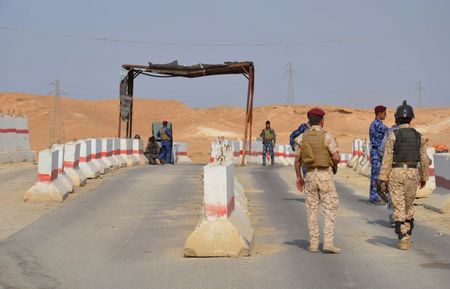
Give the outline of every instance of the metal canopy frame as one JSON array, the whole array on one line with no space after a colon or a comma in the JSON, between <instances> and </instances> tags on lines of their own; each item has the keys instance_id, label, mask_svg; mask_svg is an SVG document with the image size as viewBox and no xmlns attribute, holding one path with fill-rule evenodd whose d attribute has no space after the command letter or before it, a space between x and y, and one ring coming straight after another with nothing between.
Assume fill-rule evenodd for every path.
<instances>
[{"instance_id":1,"label":"metal canopy frame","mask_svg":"<svg viewBox=\"0 0 450 289\"><path fill-rule=\"evenodd\" d=\"M255 68L253 62L226 62L223 64L201 64L189 66L182 66L175 62L167 64L155 64L141 65L125 64L121 67L128 72L120 83L120 92L121 98L120 103L120 109L124 104L127 108L128 112L123 114L121 108L119 111L118 136L120 139L123 121L125 124L125 135L128 139L132 137L133 112L133 97L134 79L140 75L163 78L172 77L178 77L193 78L216 75L237 74L242 74L247 78L248 82L246 110L244 130L243 152L242 159L242 165L245 165L245 157L247 153L251 152L252 128ZM128 99L127 102L123 101L122 96L124 96ZM246 149L248 142L248 150Z\"/></svg>"}]
</instances>

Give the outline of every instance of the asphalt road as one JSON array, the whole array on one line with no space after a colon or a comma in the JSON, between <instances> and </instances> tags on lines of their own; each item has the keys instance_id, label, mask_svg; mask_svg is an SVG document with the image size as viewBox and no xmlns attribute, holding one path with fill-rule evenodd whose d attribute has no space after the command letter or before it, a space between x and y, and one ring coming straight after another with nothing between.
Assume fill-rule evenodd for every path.
<instances>
[{"instance_id":1,"label":"asphalt road","mask_svg":"<svg viewBox=\"0 0 450 289\"><path fill-rule=\"evenodd\" d=\"M338 183L341 206L337 219L336 244L344 250L341 255L312 254L307 251L307 224L303 197L295 192L292 168L278 167L249 167L237 169L238 177L246 188L251 210L251 219L256 232L256 245L254 255L247 258L208 258L198 259L182 257L183 244L188 235L192 232L199 217L202 198L202 165L135 168L124 170L89 193L64 203L28 226L0 242L0 288L242 288L450 288L450 237L418 224L415 231L413 248L406 252L395 248L397 241L392 229L387 227L385 208L371 207L348 187Z\"/></svg>"}]
</instances>

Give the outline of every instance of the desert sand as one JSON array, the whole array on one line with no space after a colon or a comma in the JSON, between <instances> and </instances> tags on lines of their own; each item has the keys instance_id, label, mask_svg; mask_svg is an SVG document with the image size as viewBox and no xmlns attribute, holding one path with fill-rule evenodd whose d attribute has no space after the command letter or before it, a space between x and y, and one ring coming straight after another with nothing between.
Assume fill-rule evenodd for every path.
<instances>
[{"instance_id":1,"label":"desert sand","mask_svg":"<svg viewBox=\"0 0 450 289\"><path fill-rule=\"evenodd\" d=\"M229 138L243 138L245 109L234 107L218 107L202 109L191 108L176 100L160 100L135 97L134 107L133 134L138 134L146 140L151 133L151 122L166 120L173 122L174 128L174 141L187 142L189 146L189 155L194 162L207 162L209 158L209 148L211 140L218 136L225 136ZM119 99L97 100L85 100L62 97L61 103L64 119L64 132L66 141L90 137L104 137L117 135L119 105ZM18 93L0 93L0 109L4 112L13 111L17 114L24 114L28 116L32 149L37 151L49 146L50 128L53 122L54 100L53 96L46 96ZM326 112L325 125L327 130L336 136L340 145L340 152L351 152L351 143L354 138L368 138L368 127L374 116L372 109L366 109L332 106L321 106ZM254 109L253 126L253 136L258 135L266 120L270 120L277 134L278 143L288 144L289 134L302 122L306 121L306 112L314 106L297 105L293 106L281 105L260 106ZM430 145L441 143L450 145L450 108L446 107L415 109L416 118L413 123L429 140ZM385 124L392 125L394 121L393 116L395 108L389 108Z\"/></svg>"}]
</instances>

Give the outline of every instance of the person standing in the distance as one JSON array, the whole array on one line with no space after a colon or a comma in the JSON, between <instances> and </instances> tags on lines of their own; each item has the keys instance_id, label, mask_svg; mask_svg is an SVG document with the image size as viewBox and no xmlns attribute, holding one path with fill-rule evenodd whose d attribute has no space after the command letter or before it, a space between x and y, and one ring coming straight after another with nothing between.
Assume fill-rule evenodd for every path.
<instances>
[{"instance_id":1,"label":"person standing in the distance","mask_svg":"<svg viewBox=\"0 0 450 289\"><path fill-rule=\"evenodd\" d=\"M167 164L171 163L172 153L172 135L171 131L168 127L168 123L167 121L163 121L163 127L158 131L157 136L161 141L161 148L162 146L161 152L159 158L162 164Z\"/></svg>"},{"instance_id":2,"label":"person standing in the distance","mask_svg":"<svg viewBox=\"0 0 450 289\"><path fill-rule=\"evenodd\" d=\"M274 146L276 142L276 135L274 129L271 128L271 125L269 120L267 120L265 124L267 126L261 131L260 136L262 139L263 147L263 151L262 156L263 166L267 165L266 164L266 158L267 152L269 152L271 160L271 165L274 165Z\"/></svg>"},{"instance_id":3,"label":"person standing in the distance","mask_svg":"<svg viewBox=\"0 0 450 289\"><path fill-rule=\"evenodd\" d=\"M405 251L411 247L411 237L414 226L414 213L413 204L418 187L423 188L426 184L428 177L429 159L426 152L426 139L418 132L410 124L414 116L413 108L404 101L402 105L398 107L395 115L396 121L399 125L399 128L389 135L386 145L379 179L382 192L390 191L393 208L393 214L392 218L395 223L395 232L399 240L398 248Z\"/></svg>"},{"instance_id":4,"label":"person standing in the distance","mask_svg":"<svg viewBox=\"0 0 450 289\"><path fill-rule=\"evenodd\" d=\"M305 200L307 212L310 244L308 250L313 253L318 252L320 235L318 221L319 209L319 205L323 206L324 215L324 227L323 232L324 236L323 251L327 253L339 253L342 251L334 245L334 232L336 213L339 206L339 201L333 178L333 168L340 160L337 141L334 137L323 129L325 112L321 109L317 108L309 111L308 116L311 128L306 131L295 139L296 143L295 156L296 154L295 168L297 179L297 187L300 192L305 190ZM302 166L308 171L304 180L301 171Z\"/></svg>"},{"instance_id":5,"label":"person standing in the distance","mask_svg":"<svg viewBox=\"0 0 450 289\"><path fill-rule=\"evenodd\" d=\"M375 107L375 120L371 124L369 129L370 145L370 151L371 171L370 184L369 203L376 205L383 205L386 203L382 200L381 200L378 194L379 176L381 164L381 159L379 151L379 147L381 146L385 133L389 129L383 123L383 121L386 117L386 107L381 105Z\"/></svg>"}]
</instances>

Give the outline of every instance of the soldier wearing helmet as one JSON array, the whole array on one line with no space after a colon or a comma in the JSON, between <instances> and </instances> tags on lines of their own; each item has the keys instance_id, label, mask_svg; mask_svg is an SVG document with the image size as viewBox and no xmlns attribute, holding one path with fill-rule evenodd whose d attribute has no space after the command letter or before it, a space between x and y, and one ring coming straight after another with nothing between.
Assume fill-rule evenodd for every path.
<instances>
[{"instance_id":1,"label":"soldier wearing helmet","mask_svg":"<svg viewBox=\"0 0 450 289\"><path fill-rule=\"evenodd\" d=\"M414 117L414 113L413 108L404 101L402 105L398 107L395 114L396 122L400 127L389 135L386 144L379 178L382 192L386 191L390 191L393 210L393 214L392 218L395 224L395 231L399 240L398 248L405 251L411 247L411 237L414 226L414 216L413 203L418 187L423 188L426 184L428 177L429 158L426 153L426 139L417 131L412 127L411 122Z\"/></svg>"}]
</instances>

